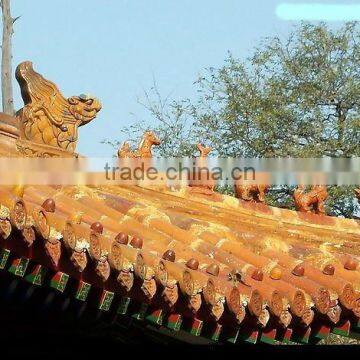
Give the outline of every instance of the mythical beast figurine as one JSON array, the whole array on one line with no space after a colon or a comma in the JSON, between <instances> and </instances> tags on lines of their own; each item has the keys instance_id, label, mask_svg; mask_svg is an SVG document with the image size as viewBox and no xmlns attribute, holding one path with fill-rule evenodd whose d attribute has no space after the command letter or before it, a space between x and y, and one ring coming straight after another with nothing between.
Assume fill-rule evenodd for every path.
<instances>
[{"instance_id":1,"label":"mythical beast figurine","mask_svg":"<svg viewBox=\"0 0 360 360\"><path fill-rule=\"evenodd\" d=\"M204 146L200 143L197 144L197 149L199 150L200 154L200 158L206 158L211 151L212 149L210 147L206 147Z\"/></svg>"},{"instance_id":2,"label":"mythical beast figurine","mask_svg":"<svg viewBox=\"0 0 360 360\"><path fill-rule=\"evenodd\" d=\"M11 127L11 136L17 135L16 148L22 155L43 157L52 156L76 156L75 151L78 138L78 127L86 124L93 120L101 109L101 105L98 99L88 96L82 95L65 98L54 83L53 83L34 71L32 62L26 61L17 66L16 73L16 78L20 85L22 97L24 102L24 107L16 113L16 118L9 119L5 114L0 115L1 126L7 128Z\"/></svg>"},{"instance_id":3,"label":"mythical beast figurine","mask_svg":"<svg viewBox=\"0 0 360 360\"><path fill-rule=\"evenodd\" d=\"M196 146L200 154L200 155L197 159L196 164L197 168L195 172L188 174L188 181L189 191L194 193L198 193L206 195L214 195L215 182L212 178L212 173L211 175L210 169L207 169L208 165L207 162L207 158L212 149L209 147L205 147L203 144L199 143Z\"/></svg>"},{"instance_id":4,"label":"mythical beast figurine","mask_svg":"<svg viewBox=\"0 0 360 360\"><path fill-rule=\"evenodd\" d=\"M122 144L117 153L118 158L152 158L152 149L153 145L158 146L162 143L158 138L153 131L148 130L144 134L139 144L138 148L134 151L131 149L130 144L126 141Z\"/></svg>"},{"instance_id":5,"label":"mythical beast figurine","mask_svg":"<svg viewBox=\"0 0 360 360\"><path fill-rule=\"evenodd\" d=\"M311 190L305 193L305 188L303 185L299 185L294 192L294 199L296 210L302 212L313 212L317 214L325 214L325 207L324 203L328 196L327 189L325 185L317 185L313 186Z\"/></svg>"},{"instance_id":6,"label":"mythical beast figurine","mask_svg":"<svg viewBox=\"0 0 360 360\"><path fill-rule=\"evenodd\" d=\"M270 186L266 184L240 184L237 182L235 182L234 189L235 193L235 197L244 201L263 203L265 203L265 199L266 193L269 190Z\"/></svg>"},{"instance_id":7,"label":"mythical beast figurine","mask_svg":"<svg viewBox=\"0 0 360 360\"><path fill-rule=\"evenodd\" d=\"M269 182L270 178L268 173L256 173L257 183L253 183L253 181L245 179L247 178L236 180L234 183L234 187L235 197L243 201L261 203L265 203L266 198L266 194L270 188Z\"/></svg>"}]
</instances>

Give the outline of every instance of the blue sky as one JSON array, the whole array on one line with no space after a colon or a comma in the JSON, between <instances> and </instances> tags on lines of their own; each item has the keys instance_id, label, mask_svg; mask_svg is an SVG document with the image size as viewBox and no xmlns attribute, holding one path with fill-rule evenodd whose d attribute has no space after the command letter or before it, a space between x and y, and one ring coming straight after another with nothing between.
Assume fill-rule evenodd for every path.
<instances>
[{"instance_id":1,"label":"blue sky","mask_svg":"<svg viewBox=\"0 0 360 360\"><path fill-rule=\"evenodd\" d=\"M55 82L66 96L88 93L96 95L103 102L103 109L96 120L80 129L78 151L88 156L110 156L114 150L99 142L104 138L121 139L120 129L135 120L134 115L139 119L148 119L149 115L137 102L137 97L142 95L144 90L149 89L155 79L162 94L172 93L173 98L192 97L196 95L193 82L205 67L221 65L228 51L241 58L245 58L262 37L275 35L286 36L296 21L286 21L277 16L276 10L278 5L285 2L277 0L70 0L12 0L12 16L22 16L15 26L14 45L14 67L23 60L32 60L36 70ZM22 103L18 86L14 82L16 107L21 107ZM326 1L326 3L359 3L354 1ZM287 3L296 4L302 2L312 3L313 1L293 1Z\"/></svg>"}]
</instances>

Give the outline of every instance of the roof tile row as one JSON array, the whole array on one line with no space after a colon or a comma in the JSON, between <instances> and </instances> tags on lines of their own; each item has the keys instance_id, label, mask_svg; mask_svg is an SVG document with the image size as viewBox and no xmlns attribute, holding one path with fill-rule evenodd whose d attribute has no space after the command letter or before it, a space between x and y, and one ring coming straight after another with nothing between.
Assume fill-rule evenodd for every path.
<instances>
[{"instance_id":1,"label":"roof tile row","mask_svg":"<svg viewBox=\"0 0 360 360\"><path fill-rule=\"evenodd\" d=\"M297 326L307 327L315 321L336 324L342 318L360 318L360 306L358 253L349 254L346 247L334 248L329 252L322 249L320 240L313 241L318 231L326 234L326 241L337 240L338 232L332 237L329 229L290 222L282 222L278 230L277 218L262 217L263 213L253 209L249 216L241 207L237 210L220 207L210 199L192 195L190 200L185 193L170 194L137 187L128 188L50 187L28 187L21 191L6 187L0 188L0 228L4 239L9 238L12 227L21 232L25 247L30 249L42 241L51 267L66 272L79 279L86 273L90 282L110 291L125 293L129 296L159 306L168 312L178 308L179 313L190 317L232 326L246 322L262 328L273 322L279 329ZM268 246L267 237L274 239L280 244L272 248ZM350 240L360 239L355 229ZM40 257L36 260L46 266L46 260ZM73 268L63 268L67 260ZM291 236L296 229L298 236Z\"/></svg>"}]
</instances>

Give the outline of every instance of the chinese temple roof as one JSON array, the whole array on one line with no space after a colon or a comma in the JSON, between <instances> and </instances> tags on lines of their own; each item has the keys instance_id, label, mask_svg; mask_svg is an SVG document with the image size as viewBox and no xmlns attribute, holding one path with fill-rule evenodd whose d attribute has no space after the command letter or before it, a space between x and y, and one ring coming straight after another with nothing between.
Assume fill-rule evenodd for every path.
<instances>
[{"instance_id":1,"label":"chinese temple roof","mask_svg":"<svg viewBox=\"0 0 360 360\"><path fill-rule=\"evenodd\" d=\"M111 313L118 322L130 318L151 323L157 327L169 329L173 337L185 330L194 338L206 338L216 342L312 343L327 337L331 333L360 338L360 221L276 208L260 202L248 201L217 193L210 189L195 191L189 185L178 190L143 185L139 186L19 186L0 186L0 270L38 287L50 287L60 294L65 292L79 302L87 303L103 312ZM27 62L18 65L17 74L25 105L14 118L0 115L0 146L2 155L17 156L74 156L78 127L92 120L102 107L97 99L83 96L65 99L55 85L33 71L31 63Z\"/></svg>"}]
</instances>

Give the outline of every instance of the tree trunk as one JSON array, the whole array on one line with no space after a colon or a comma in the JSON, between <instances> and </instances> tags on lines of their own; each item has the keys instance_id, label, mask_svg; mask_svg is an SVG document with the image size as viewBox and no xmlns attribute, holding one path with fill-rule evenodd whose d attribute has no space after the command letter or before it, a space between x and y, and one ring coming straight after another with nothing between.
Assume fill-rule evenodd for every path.
<instances>
[{"instance_id":1,"label":"tree trunk","mask_svg":"<svg viewBox=\"0 0 360 360\"><path fill-rule=\"evenodd\" d=\"M3 29L2 52L1 74L2 90L2 100L3 112L10 115L14 115L13 93L12 82L12 44L13 26L14 20L11 16L10 7L10 0L2 0L1 3L2 13Z\"/></svg>"}]
</instances>

